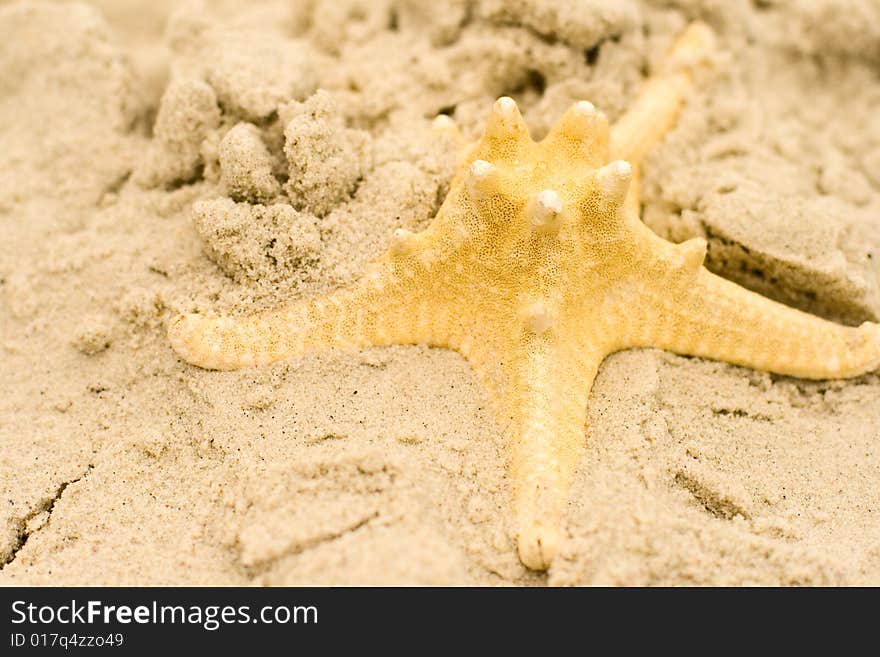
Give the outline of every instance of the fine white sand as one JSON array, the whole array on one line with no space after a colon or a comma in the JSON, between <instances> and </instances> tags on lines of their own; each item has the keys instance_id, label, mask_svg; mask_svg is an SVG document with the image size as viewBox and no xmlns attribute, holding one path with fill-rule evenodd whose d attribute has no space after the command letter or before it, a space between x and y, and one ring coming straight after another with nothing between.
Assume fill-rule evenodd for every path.
<instances>
[{"instance_id":1,"label":"fine white sand","mask_svg":"<svg viewBox=\"0 0 880 657\"><path fill-rule=\"evenodd\" d=\"M674 129L644 170L644 221L668 239L708 238L709 269L772 298L850 325L880 317L880 7L870 0L605 2L601 0L319 0L277 2L101 0L92 3L0 2L0 227L0 584L880 584L880 378L877 373L849 381L807 382L652 350L620 353L604 362L590 399L585 451L576 478L561 553L547 574L530 573L518 562L513 541L506 443L467 364L457 353L411 346L325 354L240 372L208 372L183 364L168 346L164 324L180 311L249 312L350 281L387 246L394 228L423 228L443 200L454 164L455 146L429 129L437 113L451 113L469 138L476 137L496 96L512 95L539 137L574 100L589 99L613 119L621 114L688 20L702 18L719 33L720 52Z\"/></svg>"}]
</instances>

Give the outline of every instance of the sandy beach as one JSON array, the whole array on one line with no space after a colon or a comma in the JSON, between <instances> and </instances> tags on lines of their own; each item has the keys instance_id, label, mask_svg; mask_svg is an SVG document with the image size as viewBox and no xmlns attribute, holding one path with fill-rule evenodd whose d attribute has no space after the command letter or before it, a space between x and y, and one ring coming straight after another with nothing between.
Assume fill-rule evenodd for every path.
<instances>
[{"instance_id":1,"label":"sandy beach","mask_svg":"<svg viewBox=\"0 0 880 657\"><path fill-rule=\"evenodd\" d=\"M395 229L420 230L430 222L448 191L459 153L453 140L431 128L438 114L450 116L469 140L478 137L496 97L514 97L537 139L575 102L586 98L613 120L622 115L685 25L699 19L714 28L719 46L672 130L642 170L643 220L653 231L676 243L699 235L708 241L707 269L776 301L849 326L880 319L880 7L871 0L619 0L363 0L243 1L97 0L89 3L0 1L0 546L0 585L880 585L880 371L848 380L806 381L652 349L619 352L604 361L590 395L584 448L564 523L564 542L548 572L529 571L517 558L507 442L468 363L455 351L410 345L330 352L237 371L206 371L183 362L172 349L165 330L171 317L188 312L249 313L352 282L389 246Z\"/></svg>"}]
</instances>

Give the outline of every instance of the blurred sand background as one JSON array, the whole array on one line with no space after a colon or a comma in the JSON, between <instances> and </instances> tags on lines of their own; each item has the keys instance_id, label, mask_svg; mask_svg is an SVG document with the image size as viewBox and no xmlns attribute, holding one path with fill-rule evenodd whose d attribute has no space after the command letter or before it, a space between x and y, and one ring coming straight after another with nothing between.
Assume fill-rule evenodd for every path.
<instances>
[{"instance_id":1,"label":"blurred sand background","mask_svg":"<svg viewBox=\"0 0 880 657\"><path fill-rule=\"evenodd\" d=\"M437 113L451 114L469 137L476 137L495 97L512 95L538 138L572 101L589 99L613 119L620 115L686 21L699 17L717 29L721 46L714 67L644 171L644 221L675 242L700 234L709 239L709 269L779 301L849 324L880 317L880 5L870 0L619 0L437 0L315 0L274 2L102 0L89 3L1 2L0 16L0 584L725 584L880 585L880 375L843 382L806 382L651 350L620 353L604 362L591 397L585 445L566 522L567 540L548 574L529 573L518 561L513 542L505 443L463 358L451 351L406 347L328 354L240 372L207 372L181 363L166 343L165 322L180 311L246 312L347 282L386 247L394 228L422 228L443 200L454 162L454 146L429 129Z\"/></svg>"}]
</instances>

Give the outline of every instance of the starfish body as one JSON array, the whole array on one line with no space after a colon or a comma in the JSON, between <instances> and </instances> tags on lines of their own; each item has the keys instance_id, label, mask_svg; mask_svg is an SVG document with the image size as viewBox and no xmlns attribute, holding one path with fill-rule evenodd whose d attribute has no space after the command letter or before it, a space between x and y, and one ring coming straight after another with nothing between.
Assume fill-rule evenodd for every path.
<instances>
[{"instance_id":1,"label":"starfish body","mask_svg":"<svg viewBox=\"0 0 880 657\"><path fill-rule=\"evenodd\" d=\"M602 359L620 349L654 347L813 380L855 376L880 366L880 326L868 322L857 328L838 325L769 300L712 274L702 266L707 242L699 237L677 245L662 239L641 223L636 185L632 184L642 158L674 123L682 99L692 85L692 64L712 47L711 31L695 23L679 39L664 70L648 82L638 100L614 127L588 101L574 104L542 142L533 142L514 101L503 97L495 103L482 138L467 149L448 195L431 224L419 234L398 230L390 249L358 281L327 296L299 300L275 310L238 319L188 314L173 320L168 331L173 348L188 362L208 369L233 369L264 364L326 348L419 343L458 350L465 357L488 392L494 416L509 436L518 548L522 563L534 569L547 569L558 549L571 482L584 443L587 400ZM439 127L454 130L445 119Z\"/></svg>"}]
</instances>

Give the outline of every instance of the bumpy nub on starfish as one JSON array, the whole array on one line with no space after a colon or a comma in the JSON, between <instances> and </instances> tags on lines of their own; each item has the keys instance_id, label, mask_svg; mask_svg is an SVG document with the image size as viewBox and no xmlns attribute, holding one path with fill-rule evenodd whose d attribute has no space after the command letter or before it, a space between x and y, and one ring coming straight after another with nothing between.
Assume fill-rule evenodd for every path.
<instances>
[{"instance_id":1,"label":"bumpy nub on starfish","mask_svg":"<svg viewBox=\"0 0 880 657\"><path fill-rule=\"evenodd\" d=\"M607 354L626 348L655 347L798 377L829 378L854 376L880 366L880 326L868 323L856 328L838 325L771 301L716 276L702 267L707 242L699 237L677 245L661 239L640 222L633 179L643 156L673 124L696 62L713 48L709 28L695 23L679 39L665 68L649 82L631 110L610 130L606 117L587 101L574 104L541 143L533 141L514 101L503 97L495 103L480 141L468 148L445 201L430 225L420 233L398 230L388 251L354 284L323 297L300 300L279 309L246 317L179 316L168 327L172 346L188 362L210 369L236 369L328 348L420 343L456 349L466 357L487 391L496 418L511 442L514 505L520 559L530 568L545 569L561 546L563 518L573 475L584 441L587 398L598 368ZM455 130L450 121L440 120L439 129Z\"/></svg>"}]
</instances>

